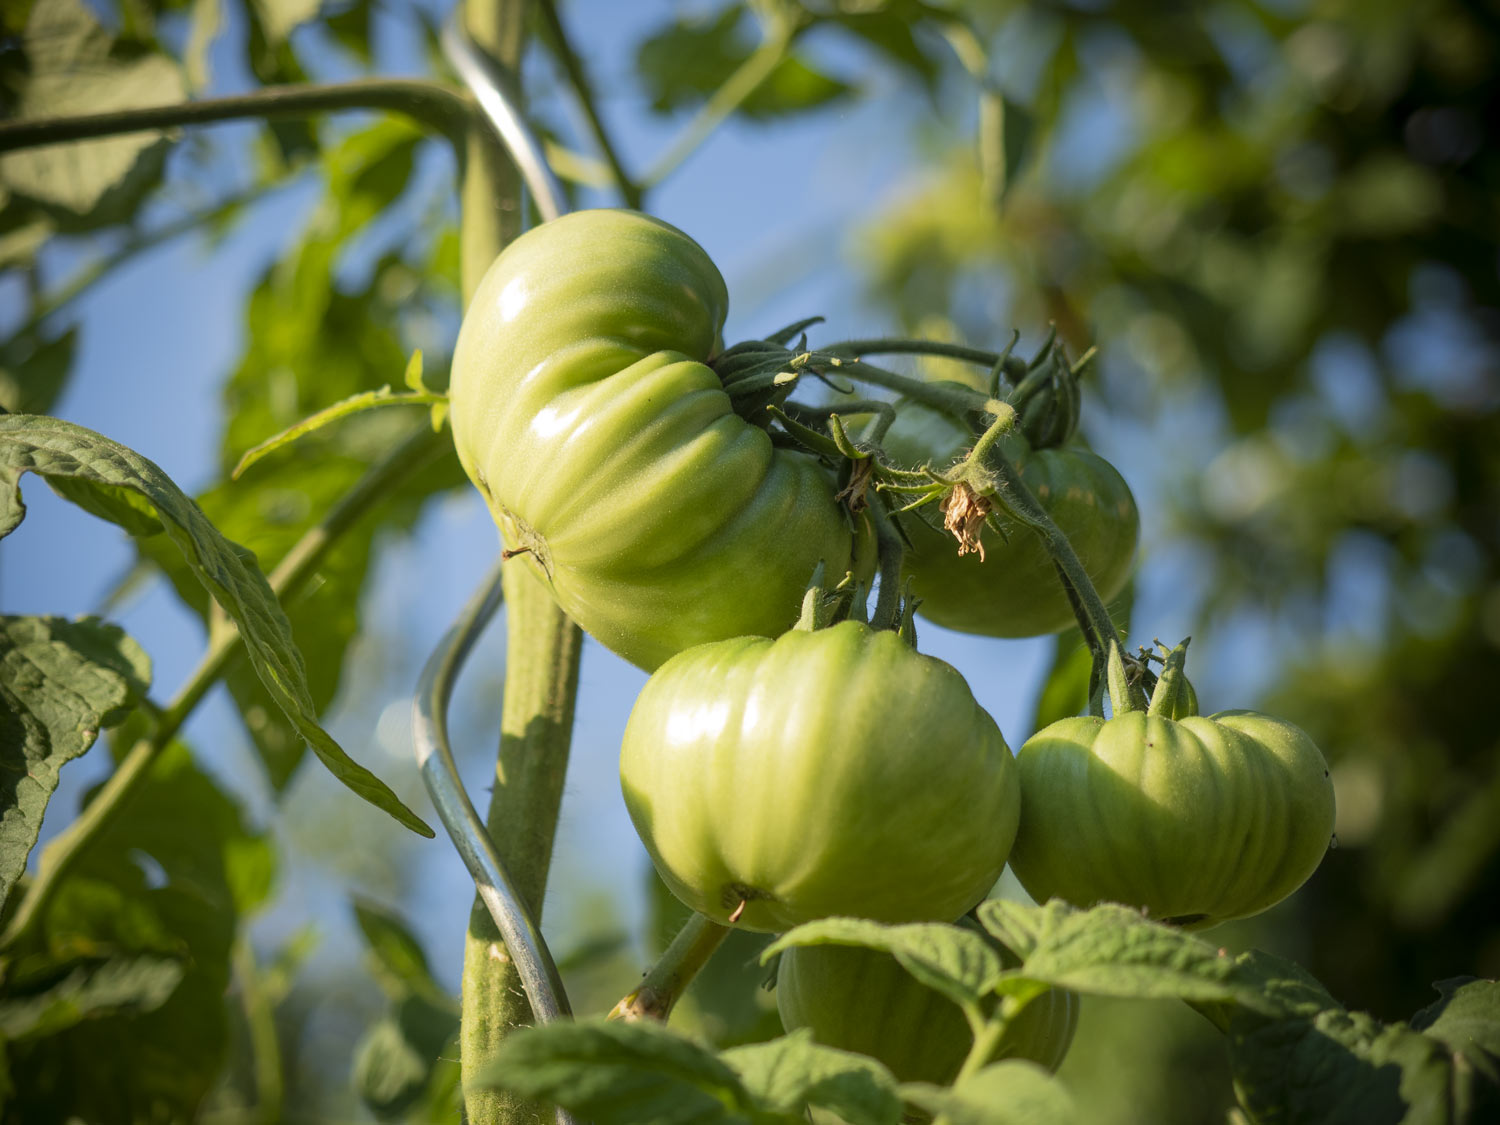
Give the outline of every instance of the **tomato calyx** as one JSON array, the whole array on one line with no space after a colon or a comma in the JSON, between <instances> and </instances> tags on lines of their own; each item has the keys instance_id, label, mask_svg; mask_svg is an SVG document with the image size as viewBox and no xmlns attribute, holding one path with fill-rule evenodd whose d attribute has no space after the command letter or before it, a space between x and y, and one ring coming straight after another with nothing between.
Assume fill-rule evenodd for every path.
<instances>
[{"instance_id":1,"label":"tomato calyx","mask_svg":"<svg viewBox=\"0 0 1500 1125\"><path fill-rule=\"evenodd\" d=\"M1192 638L1186 638L1170 651L1156 642L1164 654L1163 670L1156 680L1148 709L1148 714L1177 720L1199 714L1197 695L1185 672L1186 649Z\"/></svg>"}]
</instances>

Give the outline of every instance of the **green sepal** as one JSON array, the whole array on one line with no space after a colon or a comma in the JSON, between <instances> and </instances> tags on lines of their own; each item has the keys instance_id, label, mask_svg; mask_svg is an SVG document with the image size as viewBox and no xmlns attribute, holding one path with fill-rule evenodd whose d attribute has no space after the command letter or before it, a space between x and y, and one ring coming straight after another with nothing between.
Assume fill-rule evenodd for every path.
<instances>
[{"instance_id":1,"label":"green sepal","mask_svg":"<svg viewBox=\"0 0 1500 1125\"><path fill-rule=\"evenodd\" d=\"M1187 638L1168 653L1163 670L1157 681L1148 710L1149 714L1177 720L1199 714L1196 692L1185 674L1185 653L1191 638Z\"/></svg>"},{"instance_id":2,"label":"green sepal","mask_svg":"<svg viewBox=\"0 0 1500 1125\"><path fill-rule=\"evenodd\" d=\"M782 406L796 386L801 374L794 363L796 355L779 344L766 341L746 341L730 348L713 360L711 365L729 397L735 412L756 426L768 428L772 420L767 408Z\"/></svg>"},{"instance_id":3,"label":"green sepal","mask_svg":"<svg viewBox=\"0 0 1500 1125\"><path fill-rule=\"evenodd\" d=\"M1133 711L1145 710L1145 699L1138 687L1131 683L1125 663L1122 647L1117 640L1111 639L1107 662L1107 678L1108 690L1114 713L1117 716Z\"/></svg>"}]
</instances>

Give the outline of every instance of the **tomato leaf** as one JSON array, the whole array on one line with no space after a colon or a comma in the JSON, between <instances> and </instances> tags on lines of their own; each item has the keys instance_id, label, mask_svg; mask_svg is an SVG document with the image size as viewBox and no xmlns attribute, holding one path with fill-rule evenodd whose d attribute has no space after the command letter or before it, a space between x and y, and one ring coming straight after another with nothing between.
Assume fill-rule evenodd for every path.
<instances>
[{"instance_id":1,"label":"tomato leaf","mask_svg":"<svg viewBox=\"0 0 1500 1125\"><path fill-rule=\"evenodd\" d=\"M156 956L127 956L79 965L55 985L39 993L0 1000L0 1035L11 1041L54 1035L85 1020L103 1016L150 1012L164 1005L183 978L185 967L181 960Z\"/></svg>"},{"instance_id":2,"label":"tomato leaf","mask_svg":"<svg viewBox=\"0 0 1500 1125\"><path fill-rule=\"evenodd\" d=\"M655 1023L557 1022L511 1034L500 1043L487 1066L466 1080L466 1087L501 1087L524 1097L554 1102L589 1119L595 1125L701 1125L763 1121L736 1072L707 1049Z\"/></svg>"},{"instance_id":3,"label":"tomato leaf","mask_svg":"<svg viewBox=\"0 0 1500 1125\"><path fill-rule=\"evenodd\" d=\"M392 911L370 900L357 898L353 904L356 921L376 964L376 977L383 990L395 1001L413 993L440 998L446 995L432 976L427 957L419 942L403 920Z\"/></svg>"},{"instance_id":4,"label":"tomato leaf","mask_svg":"<svg viewBox=\"0 0 1500 1125\"><path fill-rule=\"evenodd\" d=\"M753 44L743 25L746 8L731 4L709 19L678 19L641 43L636 52L636 71L656 113L666 114L701 105L752 52ZM820 108L853 92L849 85L819 72L797 57L786 57L773 70L768 78L739 106L740 114L762 120Z\"/></svg>"},{"instance_id":5,"label":"tomato leaf","mask_svg":"<svg viewBox=\"0 0 1500 1125\"><path fill-rule=\"evenodd\" d=\"M21 91L14 116L20 119L103 112L166 104L181 101L185 91L179 68L163 54L147 54L128 60L111 56L111 38L80 0L48 0L33 7L23 40L30 72ZM0 156L0 182L16 193L62 213L72 225L97 225L127 210L157 178L166 142L160 132L141 132L99 140L41 146Z\"/></svg>"},{"instance_id":6,"label":"tomato leaf","mask_svg":"<svg viewBox=\"0 0 1500 1125\"><path fill-rule=\"evenodd\" d=\"M0 415L0 539L17 528L26 512L20 496L20 476L30 471L51 479L82 479L129 490L149 500L168 536L221 607L239 627L246 651L268 693L330 770L348 788L417 833L430 837L434 834L380 779L351 759L319 725L307 690L306 668L282 608L253 560L222 536L197 507L154 463L105 437L59 419L28 415Z\"/></svg>"},{"instance_id":7,"label":"tomato leaf","mask_svg":"<svg viewBox=\"0 0 1500 1125\"><path fill-rule=\"evenodd\" d=\"M1203 940L1169 926L1146 920L1136 909L1107 903L1082 912L1055 900L1041 908L1003 900L991 900L981 904L977 912L981 925L1023 959L1020 967L1005 973L996 991L1025 995L1042 983L1084 994L1129 998L1172 998L1209 1003L1232 1003L1269 1016L1282 1016L1287 1010L1276 992L1268 991L1264 963L1246 964ZM1304 990L1292 992L1298 1001L1306 998Z\"/></svg>"},{"instance_id":8,"label":"tomato leaf","mask_svg":"<svg viewBox=\"0 0 1500 1125\"><path fill-rule=\"evenodd\" d=\"M357 1094L379 1121L401 1120L428 1095L436 1071L447 1063L443 1056L458 1030L459 1018L452 1005L441 1005L414 993L395 1003L393 1011L377 1022L362 1039L356 1051L352 1083Z\"/></svg>"},{"instance_id":9,"label":"tomato leaf","mask_svg":"<svg viewBox=\"0 0 1500 1125\"><path fill-rule=\"evenodd\" d=\"M117 724L144 697L150 682L150 660L141 648L119 628L89 617L73 623L56 617L5 617L0 617L0 779L0 896L2 905L25 870L29 854L36 843L47 804L55 791L61 766L88 751L103 728Z\"/></svg>"},{"instance_id":10,"label":"tomato leaf","mask_svg":"<svg viewBox=\"0 0 1500 1125\"><path fill-rule=\"evenodd\" d=\"M880 1063L866 1057L817 1044L806 1028L768 1042L733 1048L720 1055L739 1074L747 1089L766 1106L779 1114L800 1115L808 1105L831 1110L850 1125L897 1125L902 1112L894 1078Z\"/></svg>"},{"instance_id":11,"label":"tomato leaf","mask_svg":"<svg viewBox=\"0 0 1500 1125\"><path fill-rule=\"evenodd\" d=\"M347 416L377 407L407 405L433 405L446 403L446 395L426 391L396 392L387 386L353 395L311 415L247 450L231 472L231 478L236 479L263 457L309 433Z\"/></svg>"},{"instance_id":12,"label":"tomato leaf","mask_svg":"<svg viewBox=\"0 0 1500 1125\"><path fill-rule=\"evenodd\" d=\"M975 1007L983 996L991 992L1004 973L1000 955L982 936L958 927L935 923L919 923L889 926L877 922L851 918L829 918L808 923L787 932L765 950L763 961L792 946L827 944L852 945L880 950L893 954L903 967L921 982L966 1009Z\"/></svg>"},{"instance_id":13,"label":"tomato leaf","mask_svg":"<svg viewBox=\"0 0 1500 1125\"><path fill-rule=\"evenodd\" d=\"M10 949L0 1000L12 1014L30 1007L51 1021L46 1034L7 1044L13 1088L5 1110L17 1120L191 1120L223 1069L230 1040L229 1011L225 999L230 979L230 958L238 920L268 897L276 859L268 838L247 828L240 808L197 767L185 745L174 741L150 762L147 780L61 880L36 930ZM85 1019L69 1023L48 994L80 968L89 970L76 995L92 1005ZM148 728L137 714L112 739L116 753L133 744ZM169 990L166 969L147 959L175 961L182 979ZM108 973L99 961L120 960Z\"/></svg>"},{"instance_id":14,"label":"tomato leaf","mask_svg":"<svg viewBox=\"0 0 1500 1125\"><path fill-rule=\"evenodd\" d=\"M989 1065L948 1089L921 1083L905 1084L900 1089L902 1096L935 1116L941 1116L952 1125L1069 1125L1080 1120L1077 1106L1063 1085L1040 1067L1028 1062L1010 1060Z\"/></svg>"}]
</instances>

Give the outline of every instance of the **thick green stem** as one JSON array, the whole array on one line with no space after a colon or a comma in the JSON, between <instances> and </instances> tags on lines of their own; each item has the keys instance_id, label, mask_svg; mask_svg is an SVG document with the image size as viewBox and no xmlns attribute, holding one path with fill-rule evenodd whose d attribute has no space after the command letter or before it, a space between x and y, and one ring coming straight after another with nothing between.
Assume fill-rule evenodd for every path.
<instances>
[{"instance_id":1,"label":"thick green stem","mask_svg":"<svg viewBox=\"0 0 1500 1125\"><path fill-rule=\"evenodd\" d=\"M535 918L540 918L570 746L581 648L581 632L557 607L552 595L522 557L506 564L504 584L508 638L501 743L486 825L522 899ZM462 993L461 1062L465 1076L481 1068L507 1034L532 1022L532 1014L517 974L489 912L476 897L466 937ZM537 1107L499 1090L474 1088L465 1091L466 1112L471 1125L516 1125L537 1120Z\"/></svg>"},{"instance_id":2,"label":"thick green stem","mask_svg":"<svg viewBox=\"0 0 1500 1125\"><path fill-rule=\"evenodd\" d=\"M459 135L472 113L472 102L445 85L422 80L370 79L337 84L266 87L243 95L76 116L23 120L0 124L0 152L147 131L156 131L242 119L301 118L340 110L379 109L402 113L453 137Z\"/></svg>"},{"instance_id":3,"label":"thick green stem","mask_svg":"<svg viewBox=\"0 0 1500 1125\"><path fill-rule=\"evenodd\" d=\"M73 864L121 811L149 773L152 763L215 683L239 648L240 635L230 622L211 631L211 640L196 670L162 712L149 738L136 743L78 818L43 850L37 875L0 938L0 948L9 948L33 925ZM446 438L423 426L374 467L331 509L326 517L298 540L268 577L272 591L283 601L296 595L313 574L334 543L368 511L387 497L396 485L443 450Z\"/></svg>"},{"instance_id":4,"label":"thick green stem","mask_svg":"<svg viewBox=\"0 0 1500 1125\"><path fill-rule=\"evenodd\" d=\"M486 825L519 893L535 917L541 913L570 746L582 638L579 629L560 611L549 591L520 557L507 564L503 581L508 639L501 738ZM482 1068L504 1036L533 1018L518 976L488 911L476 896L465 941L460 1043L462 1073L470 1076ZM490 262L519 229L519 178L488 127L477 121L468 136L461 194L461 272L465 302L471 297ZM466 29L476 46L512 75L518 71L524 36L525 0L468 0L465 6ZM470 1125L516 1125L541 1119L539 1108L502 1091L474 1088L465 1090L465 1111Z\"/></svg>"},{"instance_id":5,"label":"thick green stem","mask_svg":"<svg viewBox=\"0 0 1500 1125\"><path fill-rule=\"evenodd\" d=\"M645 975L637 988L620 1000L609 1017L629 1022L644 1019L666 1022L672 1009L695 977L726 938L732 928L714 922L703 915L694 913L663 954Z\"/></svg>"}]
</instances>

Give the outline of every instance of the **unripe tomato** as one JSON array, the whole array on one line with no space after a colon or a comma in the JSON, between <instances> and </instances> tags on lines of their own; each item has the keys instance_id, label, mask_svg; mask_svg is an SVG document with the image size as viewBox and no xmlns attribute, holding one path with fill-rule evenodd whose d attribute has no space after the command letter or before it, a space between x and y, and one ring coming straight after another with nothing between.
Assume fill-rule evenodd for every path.
<instances>
[{"instance_id":1,"label":"unripe tomato","mask_svg":"<svg viewBox=\"0 0 1500 1125\"><path fill-rule=\"evenodd\" d=\"M745 636L687 650L660 667L642 690L626 726L620 765L624 798L635 826L666 884L685 904L715 920L776 932L835 913L884 921L953 920L980 900L999 877L1014 837L1019 811L1015 762L993 720L976 702L961 675L947 663L917 653L896 634L851 621L821 631L792 631L775 640Z\"/></svg>"},{"instance_id":2,"label":"unripe tomato","mask_svg":"<svg viewBox=\"0 0 1500 1125\"><path fill-rule=\"evenodd\" d=\"M526 552L527 563L546 579L563 609L606 646L647 670L694 643L747 634L776 635L795 623L803 590L820 560L836 576L851 564L851 532L826 470L811 456L773 446L767 432L735 415L717 377L704 363L718 348L728 301L723 280L703 249L676 228L633 211L579 211L535 228L509 245L487 272L464 318L453 361L450 399L455 445L464 468L485 497L508 549Z\"/></svg>"},{"instance_id":3,"label":"unripe tomato","mask_svg":"<svg viewBox=\"0 0 1500 1125\"><path fill-rule=\"evenodd\" d=\"M973 1044L973 1035L960 1009L947 998L917 981L889 954L861 947L821 945L792 947L781 955L776 988L777 1006L786 1032L808 1027L817 1043L866 1055L883 1063L901 1081L951 1085ZM1078 1004L1076 994L1051 988L1028 1003L1006 1029L992 1061L1011 1057L1030 1060L1052 1071L1061 1064L1074 1034ZM1007 965L1017 960L1005 950Z\"/></svg>"},{"instance_id":4,"label":"unripe tomato","mask_svg":"<svg viewBox=\"0 0 1500 1125\"><path fill-rule=\"evenodd\" d=\"M1290 722L1244 710L1174 719L1132 710L1109 720L1083 716L1057 721L1029 739L1019 753L1024 815L1011 860L1012 870L1037 902L1056 897L1082 907L1106 900L1142 907L1152 917L1197 929L1260 913L1294 892L1318 866L1330 842L1334 820L1334 796L1325 761L1307 734Z\"/></svg>"},{"instance_id":5,"label":"unripe tomato","mask_svg":"<svg viewBox=\"0 0 1500 1125\"><path fill-rule=\"evenodd\" d=\"M921 602L917 612L931 621L958 631L997 637L1025 637L1061 631L1076 622L1054 566L1039 537L1028 527L1010 521L1008 542L987 527L982 531L983 558L973 553L960 556L954 538L913 512L900 518L911 543L904 567ZM1132 494L1120 474L1104 459L1082 448L1033 449L1018 435L1003 440L1001 448L1070 542L1102 597L1108 600L1120 591L1130 576L1139 534L1139 515ZM905 402L882 445L901 466L914 467L927 463L941 471L974 444L974 433L946 415L921 404Z\"/></svg>"}]
</instances>

